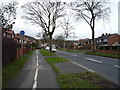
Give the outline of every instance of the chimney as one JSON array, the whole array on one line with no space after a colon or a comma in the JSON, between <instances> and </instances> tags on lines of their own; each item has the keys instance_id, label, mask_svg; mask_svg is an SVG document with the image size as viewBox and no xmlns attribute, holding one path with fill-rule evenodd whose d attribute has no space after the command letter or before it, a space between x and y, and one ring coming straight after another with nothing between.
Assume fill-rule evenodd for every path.
<instances>
[{"instance_id":1,"label":"chimney","mask_svg":"<svg viewBox=\"0 0 120 90\"><path fill-rule=\"evenodd\" d=\"M104 33L101 35L104 36Z\"/></svg>"}]
</instances>

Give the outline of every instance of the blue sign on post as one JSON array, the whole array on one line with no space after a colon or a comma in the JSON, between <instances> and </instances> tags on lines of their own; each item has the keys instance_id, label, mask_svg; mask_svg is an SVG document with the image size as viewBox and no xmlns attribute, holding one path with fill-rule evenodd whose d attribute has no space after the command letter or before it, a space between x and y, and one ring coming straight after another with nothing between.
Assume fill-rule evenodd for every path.
<instances>
[{"instance_id":1,"label":"blue sign on post","mask_svg":"<svg viewBox=\"0 0 120 90\"><path fill-rule=\"evenodd\" d=\"M26 33L23 31L24 30L20 31L20 35L24 35Z\"/></svg>"}]
</instances>

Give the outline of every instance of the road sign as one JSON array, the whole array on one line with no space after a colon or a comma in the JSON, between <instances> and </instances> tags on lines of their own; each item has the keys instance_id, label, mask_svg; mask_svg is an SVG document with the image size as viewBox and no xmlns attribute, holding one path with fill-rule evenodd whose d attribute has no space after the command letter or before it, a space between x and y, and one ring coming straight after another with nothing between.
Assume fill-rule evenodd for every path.
<instances>
[{"instance_id":1,"label":"road sign","mask_svg":"<svg viewBox=\"0 0 120 90\"><path fill-rule=\"evenodd\" d=\"M26 33L23 31L24 30L20 31L20 35L24 35Z\"/></svg>"}]
</instances>

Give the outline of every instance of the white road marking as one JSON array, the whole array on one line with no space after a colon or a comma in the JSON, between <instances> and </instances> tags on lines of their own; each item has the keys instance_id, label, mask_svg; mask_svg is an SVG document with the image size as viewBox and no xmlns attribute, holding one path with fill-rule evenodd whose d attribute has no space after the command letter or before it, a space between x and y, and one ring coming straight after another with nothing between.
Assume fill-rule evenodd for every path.
<instances>
[{"instance_id":1,"label":"white road marking","mask_svg":"<svg viewBox=\"0 0 120 90\"><path fill-rule=\"evenodd\" d=\"M92 61L99 63L103 63L104 62L100 61L94 59L88 58L84 58L84 59Z\"/></svg>"},{"instance_id":2,"label":"white road marking","mask_svg":"<svg viewBox=\"0 0 120 90\"><path fill-rule=\"evenodd\" d=\"M37 81L38 73L38 69L36 68L35 76L34 77L34 81L32 89L35 90L36 90L37 86ZM39 66L38 61L38 53L36 51L37 57L37 64L35 65Z\"/></svg>"},{"instance_id":3,"label":"white road marking","mask_svg":"<svg viewBox=\"0 0 120 90\"><path fill-rule=\"evenodd\" d=\"M94 72L96 72L92 70L79 64L74 62L71 62L74 64L87 70L87 71Z\"/></svg>"},{"instance_id":4,"label":"white road marking","mask_svg":"<svg viewBox=\"0 0 120 90\"><path fill-rule=\"evenodd\" d=\"M72 56L77 56L79 55L69 54Z\"/></svg>"},{"instance_id":5,"label":"white road marking","mask_svg":"<svg viewBox=\"0 0 120 90\"><path fill-rule=\"evenodd\" d=\"M37 85L37 79L38 73L38 69L36 69L36 71L34 79L33 89L36 89Z\"/></svg>"},{"instance_id":6,"label":"white road marking","mask_svg":"<svg viewBox=\"0 0 120 90\"><path fill-rule=\"evenodd\" d=\"M114 65L114 67L119 68L120 68L120 66L116 65Z\"/></svg>"}]
</instances>

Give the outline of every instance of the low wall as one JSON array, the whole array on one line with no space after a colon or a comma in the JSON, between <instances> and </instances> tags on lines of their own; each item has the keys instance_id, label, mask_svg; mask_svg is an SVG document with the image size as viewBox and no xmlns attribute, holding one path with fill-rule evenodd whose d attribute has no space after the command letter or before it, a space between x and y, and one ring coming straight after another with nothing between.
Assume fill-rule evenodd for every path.
<instances>
[{"instance_id":1,"label":"low wall","mask_svg":"<svg viewBox=\"0 0 120 90\"><path fill-rule=\"evenodd\" d=\"M26 48L22 49L23 48L17 48L16 59L30 51L30 48Z\"/></svg>"},{"instance_id":2,"label":"low wall","mask_svg":"<svg viewBox=\"0 0 120 90\"><path fill-rule=\"evenodd\" d=\"M114 50L99 50L96 52L102 53L115 54L120 54L120 51Z\"/></svg>"},{"instance_id":3,"label":"low wall","mask_svg":"<svg viewBox=\"0 0 120 90\"><path fill-rule=\"evenodd\" d=\"M120 54L120 46L100 46L102 47L97 47L97 52L102 53L115 54Z\"/></svg>"}]
</instances>

